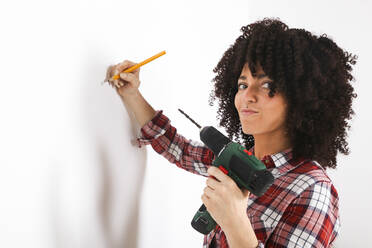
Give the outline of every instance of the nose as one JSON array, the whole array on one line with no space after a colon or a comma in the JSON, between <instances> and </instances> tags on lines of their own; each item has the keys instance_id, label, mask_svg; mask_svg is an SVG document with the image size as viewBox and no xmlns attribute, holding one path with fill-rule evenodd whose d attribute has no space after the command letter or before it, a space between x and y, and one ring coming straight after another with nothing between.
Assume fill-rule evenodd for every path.
<instances>
[{"instance_id":1,"label":"nose","mask_svg":"<svg viewBox=\"0 0 372 248\"><path fill-rule=\"evenodd\" d=\"M252 84L248 85L246 89L245 89L243 93L243 97L245 101L254 102L258 101L257 100L258 89L255 84Z\"/></svg>"}]
</instances>

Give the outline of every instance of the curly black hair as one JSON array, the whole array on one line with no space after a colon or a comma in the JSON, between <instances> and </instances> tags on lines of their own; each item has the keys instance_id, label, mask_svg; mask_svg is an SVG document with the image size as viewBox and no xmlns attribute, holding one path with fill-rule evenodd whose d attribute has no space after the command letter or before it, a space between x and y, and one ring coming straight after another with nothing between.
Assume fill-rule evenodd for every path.
<instances>
[{"instance_id":1,"label":"curly black hair","mask_svg":"<svg viewBox=\"0 0 372 248\"><path fill-rule=\"evenodd\" d=\"M265 18L239 29L244 33L235 40L212 71L217 74L211 82L215 82L209 100L209 105L213 106L214 101L219 97L219 107L217 113L217 118L221 127L225 128L230 139L250 147L254 145L254 136L243 133L238 113L234 104L234 97L238 90L237 81L246 62L253 74L257 69L256 65L260 64L263 70L274 82L270 87L269 96L273 97L276 92L281 92L288 104L285 126L292 148L293 158L302 157L316 161L324 168L336 168L337 164L336 157L338 151L344 154L349 155L346 130L351 128L347 121L355 114L352 108L352 101L357 95L348 81L356 81L351 74L352 67L356 62L357 56L347 52L338 47L333 40L325 34L317 36L303 29L290 28L278 18Z\"/></svg>"}]
</instances>

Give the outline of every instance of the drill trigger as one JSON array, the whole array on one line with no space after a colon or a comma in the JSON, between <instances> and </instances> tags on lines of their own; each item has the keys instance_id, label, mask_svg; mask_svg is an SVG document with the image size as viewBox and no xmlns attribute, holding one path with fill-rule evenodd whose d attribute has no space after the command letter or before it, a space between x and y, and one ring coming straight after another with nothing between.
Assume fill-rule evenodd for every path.
<instances>
[{"instance_id":1,"label":"drill trigger","mask_svg":"<svg viewBox=\"0 0 372 248\"><path fill-rule=\"evenodd\" d=\"M225 174L226 174L227 176L228 172L221 164L218 168Z\"/></svg>"},{"instance_id":2,"label":"drill trigger","mask_svg":"<svg viewBox=\"0 0 372 248\"><path fill-rule=\"evenodd\" d=\"M246 149L243 151L250 156L251 155L253 155L251 152Z\"/></svg>"}]
</instances>

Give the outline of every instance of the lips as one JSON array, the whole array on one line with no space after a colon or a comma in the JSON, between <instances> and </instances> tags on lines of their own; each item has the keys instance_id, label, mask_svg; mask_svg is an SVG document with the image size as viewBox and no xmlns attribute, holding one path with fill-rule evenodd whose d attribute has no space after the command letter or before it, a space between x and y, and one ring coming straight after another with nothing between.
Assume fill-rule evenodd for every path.
<instances>
[{"instance_id":1,"label":"lips","mask_svg":"<svg viewBox=\"0 0 372 248\"><path fill-rule=\"evenodd\" d=\"M243 110L240 112L245 113L258 113L256 111L250 110Z\"/></svg>"},{"instance_id":2,"label":"lips","mask_svg":"<svg viewBox=\"0 0 372 248\"><path fill-rule=\"evenodd\" d=\"M243 109L242 111L241 109L241 114L245 116L254 115L252 114L256 114L259 112L249 109Z\"/></svg>"},{"instance_id":3,"label":"lips","mask_svg":"<svg viewBox=\"0 0 372 248\"><path fill-rule=\"evenodd\" d=\"M259 112L249 108L245 108L240 110L242 111L240 112L250 112L257 113Z\"/></svg>"}]
</instances>

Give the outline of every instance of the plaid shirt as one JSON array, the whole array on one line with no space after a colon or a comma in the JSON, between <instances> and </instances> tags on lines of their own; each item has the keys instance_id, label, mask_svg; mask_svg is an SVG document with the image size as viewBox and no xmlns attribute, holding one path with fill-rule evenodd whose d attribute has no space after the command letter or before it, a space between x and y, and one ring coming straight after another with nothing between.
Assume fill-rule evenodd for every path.
<instances>
[{"instance_id":1,"label":"plaid shirt","mask_svg":"<svg viewBox=\"0 0 372 248\"><path fill-rule=\"evenodd\" d=\"M291 149L289 149L272 155L267 155L261 160L273 174L275 179L273 184L261 198L250 193L247 206L247 215L255 232L260 247L331 247L339 231L340 226L338 210L338 194L331 181L322 167L315 161L303 159L293 159ZM170 120L159 110L150 122L141 127L141 135L137 139L139 147L150 144L156 152L164 156L167 160L181 168L196 174L208 177L207 171L215 156L212 151L200 142L187 139L176 132L176 128L170 125ZM217 225L215 229L204 237L203 247L229 247L223 230ZM248 150L254 154L254 146Z\"/></svg>"}]
</instances>

